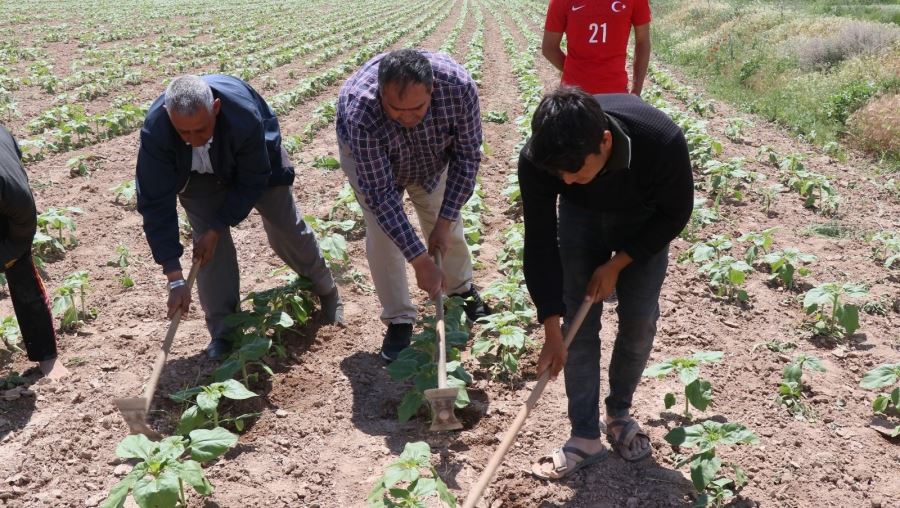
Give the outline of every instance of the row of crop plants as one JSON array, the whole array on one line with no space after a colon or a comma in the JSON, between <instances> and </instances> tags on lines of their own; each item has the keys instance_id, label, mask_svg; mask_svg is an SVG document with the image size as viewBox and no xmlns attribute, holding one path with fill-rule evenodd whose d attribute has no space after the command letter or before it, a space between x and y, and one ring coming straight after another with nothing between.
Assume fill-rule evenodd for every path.
<instances>
[{"instance_id":1,"label":"row of crop plants","mask_svg":"<svg viewBox=\"0 0 900 508\"><path fill-rule=\"evenodd\" d=\"M703 120L697 120L666 103L659 90L652 87L644 99L668 113L685 132L697 176L698 189L709 197L698 197L691 220L681 237L694 243L680 258L698 264L699 272L706 275L712 293L727 302L745 302L749 297L743 283L756 266L769 271L771 280L793 291L796 277L808 275L815 257L792 247L773 250L775 228L745 233L736 240L719 235L704 239L697 238L703 227L720 219L722 206L742 201L750 193L757 195L765 212L782 193L795 192L806 207L828 216L837 214L841 201L829 177L804 168L799 154L782 156L769 149L762 150L761 157L779 169L779 184L753 186L762 176L746 170L741 159L719 160L722 144L708 135ZM693 449L693 453L676 457L676 467L689 465L700 504L718 505L727 501L748 479L737 464L730 464L732 473L725 475L722 462L716 455L716 446L756 443L757 439L750 430L738 423L721 424L707 420L701 424L674 428L665 438L674 446ZM859 307L854 301L867 294L863 286L847 282L830 282L815 286L803 295L801 305L807 315L812 333L842 339L859 329ZM516 52L513 37L500 25L501 34L523 91L522 100L527 113L541 98L540 84L528 59L538 51L541 8L509 9L510 16L532 48L527 51ZM711 404L712 384L699 376L699 364L722 359L721 352L700 352L689 358L674 358L649 367L644 375L658 378L674 371L685 387L685 424L691 420L689 405L702 410ZM802 416L806 409L801 375L804 369L821 370L823 364L814 357L799 352L785 368L782 382L775 390L779 401L794 414ZM682 100L687 108L699 115L712 113L713 104L658 70L650 69L654 82L668 84L668 90ZM873 236L873 256L887 268L900 267L900 237L896 232L884 231ZM860 382L865 389L893 388L900 376L900 365L884 364L866 373ZM890 413L900 399L900 386L879 395L873 401L873 410L879 414ZM740 141L750 124L742 119L731 119L726 133L731 140ZM740 259L727 254L738 241L746 245ZM529 134L529 114L517 120L525 137ZM667 393L664 402L667 409L675 404L675 393ZM509 187L503 192L513 195L518 191L512 174ZM884 313L883 304L872 307ZM893 434L900 433L900 425Z\"/></svg>"}]
</instances>

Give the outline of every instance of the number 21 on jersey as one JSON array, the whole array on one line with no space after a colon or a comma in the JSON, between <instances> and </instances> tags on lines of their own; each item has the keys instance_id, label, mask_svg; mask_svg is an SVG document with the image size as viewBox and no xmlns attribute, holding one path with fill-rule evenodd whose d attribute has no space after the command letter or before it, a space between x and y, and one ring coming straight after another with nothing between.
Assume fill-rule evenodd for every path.
<instances>
[{"instance_id":1,"label":"number 21 on jersey","mask_svg":"<svg viewBox=\"0 0 900 508\"><path fill-rule=\"evenodd\" d=\"M592 23L588 26L591 33L589 39L589 43L593 44L602 43L606 44L607 36L607 23L605 22L600 24L596 23ZM598 35L600 35L600 39L598 41Z\"/></svg>"}]
</instances>

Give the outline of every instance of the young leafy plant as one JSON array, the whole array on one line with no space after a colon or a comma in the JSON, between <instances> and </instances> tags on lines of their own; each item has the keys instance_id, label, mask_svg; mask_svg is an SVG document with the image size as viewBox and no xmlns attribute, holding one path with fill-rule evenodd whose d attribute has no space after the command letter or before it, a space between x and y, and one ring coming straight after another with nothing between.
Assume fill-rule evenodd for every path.
<instances>
[{"instance_id":1,"label":"young leafy plant","mask_svg":"<svg viewBox=\"0 0 900 508\"><path fill-rule=\"evenodd\" d=\"M119 281L123 288L130 288L134 286L134 281L128 274L126 269L130 264L131 253L126 245L120 244L116 249L116 256L108 261L107 262L107 266L117 267L121 269Z\"/></svg>"},{"instance_id":2,"label":"young leafy plant","mask_svg":"<svg viewBox=\"0 0 900 508\"><path fill-rule=\"evenodd\" d=\"M258 396L257 394L249 390L239 381L233 379L180 391L170 395L171 400L183 403L193 403L183 412L175 433L182 436L187 436L191 431L201 428L215 428L227 423L232 423L238 432L243 431L247 419L258 416L258 413L241 415L236 417L231 417L220 415L219 404L222 398L234 400L242 400Z\"/></svg>"},{"instance_id":3,"label":"young leafy plant","mask_svg":"<svg viewBox=\"0 0 900 508\"><path fill-rule=\"evenodd\" d=\"M768 253L774 242L773 236L778 227L772 227L759 232L748 232L740 236L737 240L743 242L750 242L750 244L745 252L744 258L748 264L753 265L759 257Z\"/></svg>"},{"instance_id":4,"label":"young leafy plant","mask_svg":"<svg viewBox=\"0 0 900 508\"><path fill-rule=\"evenodd\" d=\"M709 381L700 378L700 365L704 363L712 363L720 361L723 355L722 351L712 351L708 352L698 352L687 358L673 358L646 368L642 375L646 377L655 377L660 380L670 373L675 373L684 386L685 395L684 418L688 420L692 418L689 408L689 404L699 410L704 411L712 402L712 389ZM676 404L676 395L670 392L665 394L664 401L665 408L669 409Z\"/></svg>"},{"instance_id":5,"label":"young leafy plant","mask_svg":"<svg viewBox=\"0 0 900 508\"><path fill-rule=\"evenodd\" d=\"M783 370L783 378L781 383L778 388L778 401L783 405L796 417L805 417L810 414L808 409L802 401L805 386L803 385L802 378L803 369L812 370L824 373L825 369L819 358L799 352Z\"/></svg>"},{"instance_id":6,"label":"young leafy plant","mask_svg":"<svg viewBox=\"0 0 900 508\"><path fill-rule=\"evenodd\" d=\"M758 438L741 423L724 423L708 420L689 427L676 427L663 438L674 447L694 448L698 450L677 462L675 467L679 468L686 464L690 464L691 481L699 494L694 506L723 506L739 489L747 483L747 476L738 464L725 464L716 454L716 448L722 445L755 444L759 442ZM723 465L731 466L733 478L720 474Z\"/></svg>"},{"instance_id":7,"label":"young leafy plant","mask_svg":"<svg viewBox=\"0 0 900 508\"><path fill-rule=\"evenodd\" d=\"M439 476L430 461L431 450L428 444L424 442L406 443L398 460L387 466L383 476L377 480L369 494L367 501L368 508L416 507L432 506L427 500L436 496L441 506L456 507L456 499Z\"/></svg>"},{"instance_id":8,"label":"young leafy plant","mask_svg":"<svg viewBox=\"0 0 900 508\"><path fill-rule=\"evenodd\" d=\"M508 311L496 312L477 321L481 326L476 336L472 348L472 355L480 360L481 365L488 368L494 378L504 376L510 378L518 372L520 360L533 344L526 331L522 326L530 321L534 313L528 309L523 311Z\"/></svg>"},{"instance_id":9,"label":"young leafy plant","mask_svg":"<svg viewBox=\"0 0 900 508\"><path fill-rule=\"evenodd\" d=\"M873 254L876 258L883 259L884 267L890 269L896 264L900 267L900 233L883 231L873 236L872 240L878 244L873 247Z\"/></svg>"},{"instance_id":10,"label":"young leafy plant","mask_svg":"<svg viewBox=\"0 0 900 508\"><path fill-rule=\"evenodd\" d=\"M435 317L431 315L420 319L418 325L422 327L422 331L414 336L410 346L403 350L396 361L392 362L387 368L389 375L397 381L412 380L413 385L404 397L398 409L398 420L405 423L416 414L422 405L427 403L424 394L425 390L437 387L437 366L435 362L437 349L437 335ZM453 388L459 388L456 407L461 408L469 404L469 398L465 386L473 381L462 365L460 349L464 347L468 339L468 332L463 318L462 299L458 297L445 299L445 317L447 357L447 386Z\"/></svg>"},{"instance_id":11,"label":"young leafy plant","mask_svg":"<svg viewBox=\"0 0 900 508\"><path fill-rule=\"evenodd\" d=\"M776 183L774 184L760 187L755 189L754 192L759 196L763 212L768 215L770 212L771 207L775 202L780 194L787 189L780 183Z\"/></svg>"},{"instance_id":12,"label":"young leafy plant","mask_svg":"<svg viewBox=\"0 0 900 508\"><path fill-rule=\"evenodd\" d=\"M134 203L136 192L136 184L134 179L120 183L119 185L108 189L114 193L114 204L130 205Z\"/></svg>"},{"instance_id":13,"label":"young leafy plant","mask_svg":"<svg viewBox=\"0 0 900 508\"><path fill-rule=\"evenodd\" d=\"M866 389L879 389L893 386L900 382L900 363L895 364L884 364L875 368L866 373L861 381L860 386ZM896 386L888 393L880 393L874 400L872 405L873 411L877 414L885 414L890 411L896 415L900 409L900 386ZM897 424L891 433L891 437L897 437L900 433L900 423Z\"/></svg>"},{"instance_id":14,"label":"young leafy plant","mask_svg":"<svg viewBox=\"0 0 900 508\"><path fill-rule=\"evenodd\" d=\"M785 287L793 290L795 278L795 274L805 276L810 273L809 269L801 264L815 262L817 259L814 255L801 253L797 248L789 247L781 251L774 251L767 254L763 257L763 262L769 264L771 273L770 280L781 280Z\"/></svg>"},{"instance_id":15,"label":"young leafy plant","mask_svg":"<svg viewBox=\"0 0 900 508\"><path fill-rule=\"evenodd\" d=\"M12 354L14 352L25 352L18 346L22 339L16 316L5 316L0 321L0 344L3 348L0 352L0 356Z\"/></svg>"},{"instance_id":16,"label":"young leafy plant","mask_svg":"<svg viewBox=\"0 0 900 508\"><path fill-rule=\"evenodd\" d=\"M725 298L730 301L736 299L742 303L750 299L748 293L740 287L745 283L747 274L752 271L752 267L744 261L735 259L730 256L721 256L699 267L699 272L709 275L709 284L719 298Z\"/></svg>"},{"instance_id":17,"label":"young leafy plant","mask_svg":"<svg viewBox=\"0 0 900 508\"><path fill-rule=\"evenodd\" d=\"M85 297L90 289L87 271L82 270L71 274L66 277L60 287L56 289L52 304L52 312L54 316L61 316L61 325L63 329L69 328L94 315L93 311L89 313L86 308Z\"/></svg>"},{"instance_id":18,"label":"young leafy plant","mask_svg":"<svg viewBox=\"0 0 900 508\"><path fill-rule=\"evenodd\" d=\"M199 494L205 497L213 493L213 487L205 477L201 465L218 457L236 444L237 436L220 427L211 430L201 429L194 430L187 436L172 436L155 443L142 434L130 435L121 441L116 449L116 455L123 459L136 459L140 461L125 478L113 486L107 499L101 504L101 508L122 508L129 493L140 507L186 507L185 484L193 488Z\"/></svg>"},{"instance_id":19,"label":"young leafy plant","mask_svg":"<svg viewBox=\"0 0 900 508\"><path fill-rule=\"evenodd\" d=\"M843 301L848 298L856 298L868 295L866 288L857 284L846 283L842 284L834 283L825 283L811 289L804 296L803 305L804 311L815 319L813 329L816 334L840 338L852 335L859 327L859 306Z\"/></svg>"}]
</instances>

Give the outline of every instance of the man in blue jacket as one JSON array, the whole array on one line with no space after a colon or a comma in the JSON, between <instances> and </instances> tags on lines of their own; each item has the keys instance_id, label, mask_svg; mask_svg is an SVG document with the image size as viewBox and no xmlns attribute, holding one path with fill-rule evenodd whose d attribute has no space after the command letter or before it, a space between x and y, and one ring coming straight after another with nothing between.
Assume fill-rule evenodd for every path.
<instances>
[{"instance_id":1,"label":"man in blue jacket","mask_svg":"<svg viewBox=\"0 0 900 508\"><path fill-rule=\"evenodd\" d=\"M144 219L144 230L155 261L161 265L169 282L168 313L170 318L178 308L188 310L191 298L186 288L179 259L183 252L179 237L176 197L185 210L193 232L193 261L202 267L197 276L200 301L212 340L206 351L210 357L217 358L228 350L226 317L239 308L239 271L230 229L245 219L253 207L260 213L269 242L276 254L297 273L311 279L314 292L320 297L326 323L343 324L343 306L335 283L326 265L313 232L303 221L292 194L294 172L288 155L282 147L278 121L268 104L249 84L237 78L222 75L186 76L173 79L164 94L151 105L141 131L136 173L138 208Z\"/></svg>"}]
</instances>

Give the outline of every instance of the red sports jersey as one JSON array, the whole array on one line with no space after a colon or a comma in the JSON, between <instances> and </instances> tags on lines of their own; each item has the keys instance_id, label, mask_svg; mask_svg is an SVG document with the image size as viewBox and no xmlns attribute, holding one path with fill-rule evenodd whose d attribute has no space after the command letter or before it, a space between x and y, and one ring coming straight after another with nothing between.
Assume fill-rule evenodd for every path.
<instances>
[{"instance_id":1,"label":"red sports jersey","mask_svg":"<svg viewBox=\"0 0 900 508\"><path fill-rule=\"evenodd\" d=\"M639 26L651 22L649 0L550 0L545 23L545 31L565 33L567 41L567 54L562 75L562 83L579 86L589 93L623 93L628 91L628 79L625 67L627 46L632 26Z\"/></svg>"}]
</instances>

